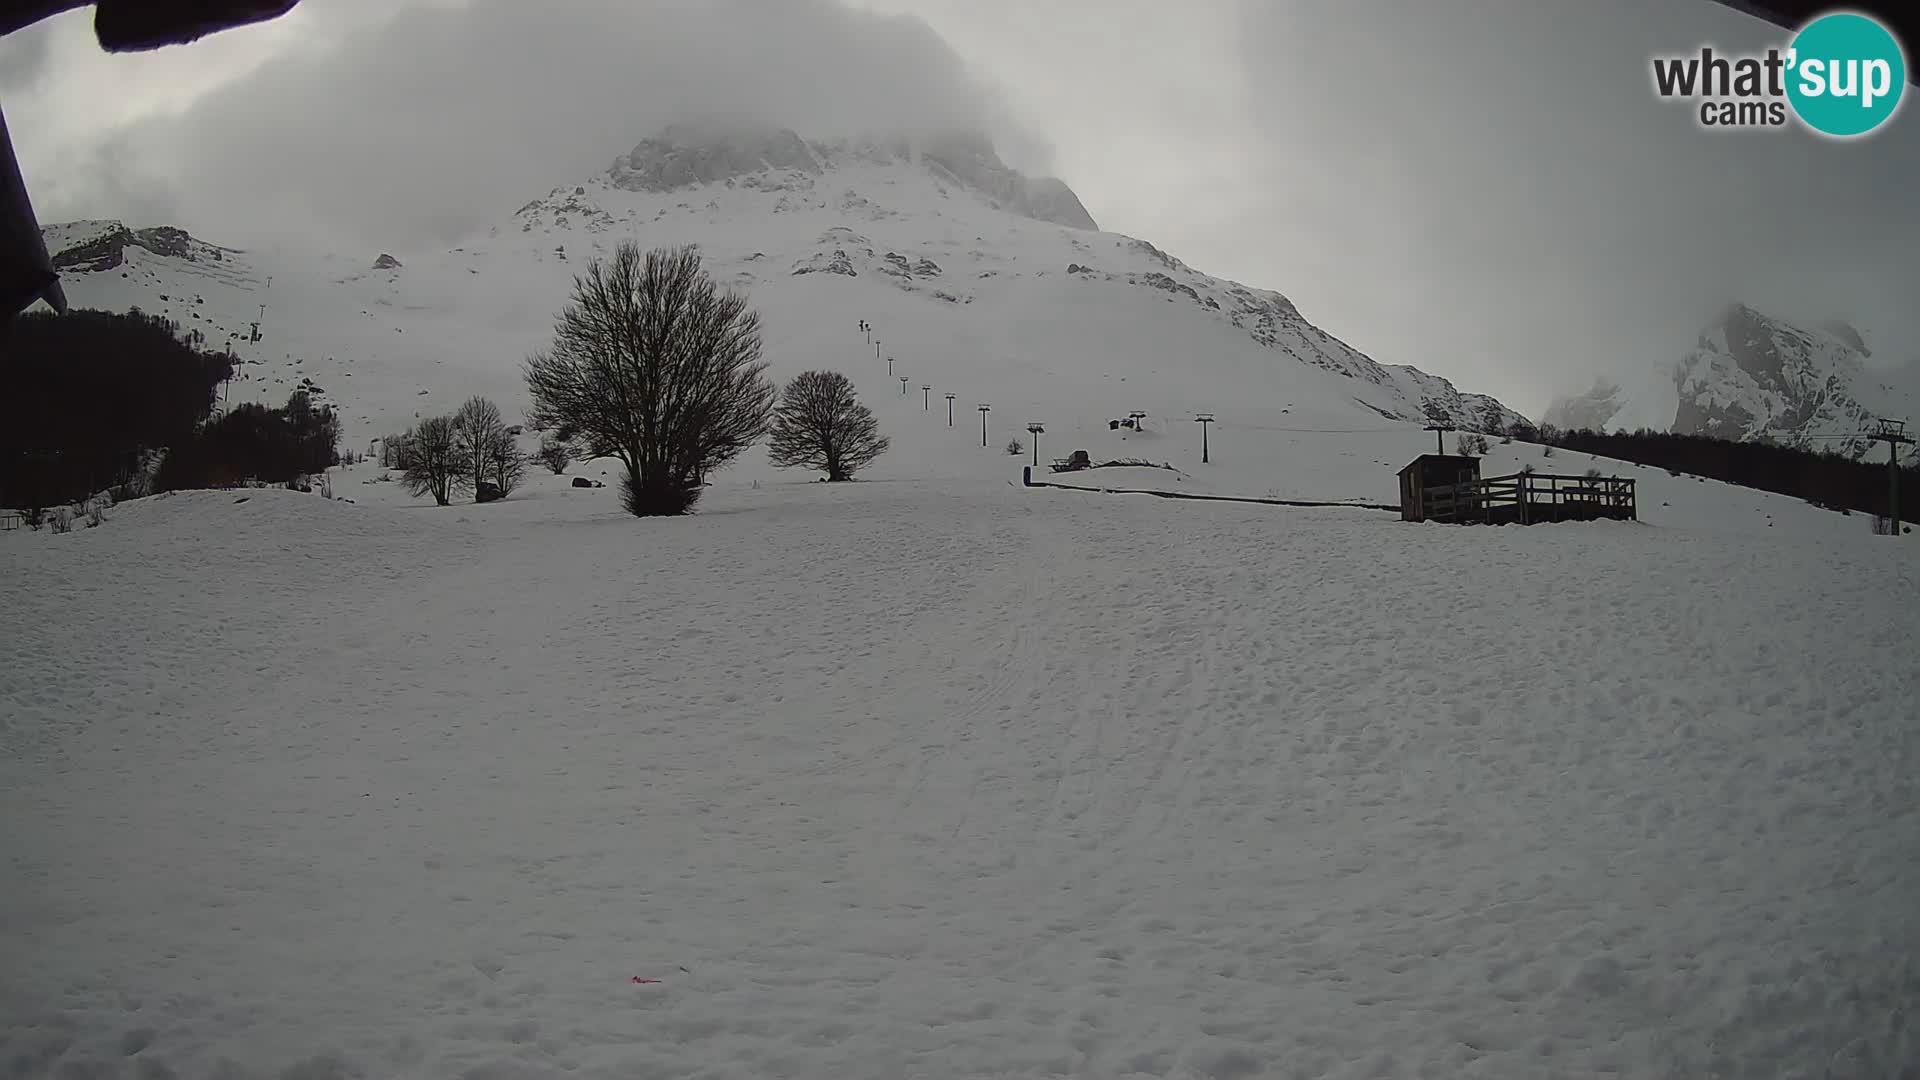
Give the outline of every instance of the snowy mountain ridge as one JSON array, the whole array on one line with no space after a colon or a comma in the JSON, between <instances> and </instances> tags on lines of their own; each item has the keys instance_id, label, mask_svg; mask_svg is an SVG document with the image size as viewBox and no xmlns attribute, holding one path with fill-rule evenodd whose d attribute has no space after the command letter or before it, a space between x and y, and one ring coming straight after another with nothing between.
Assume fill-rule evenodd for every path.
<instances>
[{"instance_id":1,"label":"snowy mountain ridge","mask_svg":"<svg viewBox=\"0 0 1920 1080\"><path fill-rule=\"evenodd\" d=\"M1914 388L1883 377L1864 363L1873 354L1863 333L1848 324L1832 323L1809 330L1736 302L1723 310L1700 333L1694 348L1674 364L1650 368L1619 381L1601 379L1588 392L1555 401L1544 420L1557 426L1625 430L1644 428L1741 440L1761 439L1860 456L1876 444L1861 436L1880 418L1907 419L1916 404Z\"/></svg>"},{"instance_id":2,"label":"snowy mountain ridge","mask_svg":"<svg viewBox=\"0 0 1920 1080\"><path fill-rule=\"evenodd\" d=\"M746 291L762 317L776 378L806 367L846 365L844 327L872 321L913 378L953 387L959 396L1027 409L1030 416L1105 431L1110 417L1143 408L1158 415L1215 411L1223 421L1376 430L1384 423L1416 423L1438 410L1466 430L1500 428L1520 417L1497 401L1410 366L1382 364L1311 323L1284 294L1207 276L1142 239L1101 232L1065 183L1031 180L1004 166L982 138L803 140L789 131L712 137L678 126L641 142L587 182L558 186L450 249L369 251L356 256L248 252L206 244L176 229L130 229L118 222L79 222L43 230L76 305L165 314L243 359L231 393L271 401L301 387L341 406L349 437L377 437L407 425L439 395L489 394L511 409L521 403L520 360L544 345L576 271L628 238L647 246L694 243L720 283ZM862 390L901 393L893 378Z\"/></svg>"},{"instance_id":3,"label":"snowy mountain ridge","mask_svg":"<svg viewBox=\"0 0 1920 1080\"><path fill-rule=\"evenodd\" d=\"M124 262L127 248L136 247L156 256L192 263L219 263L240 252L207 243L191 236L184 230L171 226L131 229L118 220L86 220L48 226L42 230L55 269L94 272L114 269Z\"/></svg>"},{"instance_id":4,"label":"snowy mountain ridge","mask_svg":"<svg viewBox=\"0 0 1920 1080\"><path fill-rule=\"evenodd\" d=\"M921 165L939 181L976 192L996 208L1028 218L1093 231L1099 228L1069 186L1056 178L1029 178L1002 163L989 137L976 132L947 132L919 140L903 135L808 141L789 129L765 129L675 124L642 141L611 164L605 174L612 185L626 190L661 193L712 183L780 190L804 190L809 180L851 165Z\"/></svg>"}]
</instances>

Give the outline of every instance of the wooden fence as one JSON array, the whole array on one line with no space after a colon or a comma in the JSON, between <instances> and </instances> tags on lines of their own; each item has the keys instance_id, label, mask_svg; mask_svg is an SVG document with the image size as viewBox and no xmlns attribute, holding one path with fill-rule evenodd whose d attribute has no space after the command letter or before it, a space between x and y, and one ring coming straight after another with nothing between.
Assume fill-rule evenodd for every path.
<instances>
[{"instance_id":1,"label":"wooden fence","mask_svg":"<svg viewBox=\"0 0 1920 1080\"><path fill-rule=\"evenodd\" d=\"M1556 475L1525 472L1504 476L1482 478L1471 483L1431 487L1424 491L1423 506L1425 520L1459 523L1521 524L1598 519L1637 520L1635 482L1632 478Z\"/></svg>"}]
</instances>

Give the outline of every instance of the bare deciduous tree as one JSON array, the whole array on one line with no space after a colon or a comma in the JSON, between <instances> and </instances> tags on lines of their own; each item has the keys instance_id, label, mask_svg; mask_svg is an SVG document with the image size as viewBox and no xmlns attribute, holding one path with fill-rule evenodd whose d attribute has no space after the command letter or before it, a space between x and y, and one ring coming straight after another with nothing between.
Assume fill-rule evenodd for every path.
<instances>
[{"instance_id":1,"label":"bare deciduous tree","mask_svg":"<svg viewBox=\"0 0 1920 1080\"><path fill-rule=\"evenodd\" d=\"M457 452L470 485L479 499L483 490L482 484L488 480L497 445L504 439L511 445L511 437L505 435L506 427L498 407L486 398L476 396L468 399L452 416L456 431Z\"/></svg>"},{"instance_id":2,"label":"bare deciduous tree","mask_svg":"<svg viewBox=\"0 0 1920 1080\"><path fill-rule=\"evenodd\" d=\"M415 496L432 495L438 505L449 505L454 494L471 483L472 479L462 455L454 419L449 416L423 418L406 437L406 463L403 481L408 491Z\"/></svg>"},{"instance_id":3,"label":"bare deciduous tree","mask_svg":"<svg viewBox=\"0 0 1920 1080\"><path fill-rule=\"evenodd\" d=\"M524 369L534 404L527 417L535 430L552 430L586 457L615 457L626 467L622 495L627 511L639 516L687 513L699 496L702 477L732 460L766 433L775 392L759 359L762 345L758 318L739 293L721 291L703 271L694 248L654 249L643 255L633 242L622 242L609 261L593 260L586 274L575 279L572 299L558 318L552 347L529 358Z\"/></svg>"},{"instance_id":4,"label":"bare deciduous tree","mask_svg":"<svg viewBox=\"0 0 1920 1080\"><path fill-rule=\"evenodd\" d=\"M486 478L493 483L503 499L524 481L529 458L520 451L515 438L507 429L501 428L489 446L486 458Z\"/></svg>"},{"instance_id":5,"label":"bare deciduous tree","mask_svg":"<svg viewBox=\"0 0 1920 1080\"><path fill-rule=\"evenodd\" d=\"M556 475L563 474L567 466L573 459L573 451L553 433L547 433L542 438L537 455L538 461Z\"/></svg>"},{"instance_id":6,"label":"bare deciduous tree","mask_svg":"<svg viewBox=\"0 0 1920 1080\"><path fill-rule=\"evenodd\" d=\"M891 442L879 434L872 411L857 401L849 378L837 372L807 371L795 377L785 388L773 418L770 441L770 460L776 467L809 467L825 472L829 481L845 481L888 449Z\"/></svg>"}]
</instances>

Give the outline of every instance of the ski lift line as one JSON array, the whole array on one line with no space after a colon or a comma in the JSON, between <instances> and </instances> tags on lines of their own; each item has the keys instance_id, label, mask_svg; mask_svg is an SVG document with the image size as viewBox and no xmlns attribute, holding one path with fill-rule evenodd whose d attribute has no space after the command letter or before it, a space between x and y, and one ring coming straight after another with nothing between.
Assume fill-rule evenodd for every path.
<instances>
[{"instance_id":1,"label":"ski lift line","mask_svg":"<svg viewBox=\"0 0 1920 1080\"><path fill-rule=\"evenodd\" d=\"M1396 433L1406 430L1405 426L1356 429L1315 429L1280 427L1242 423L1230 423L1223 422L1222 427L1288 433L1349 434L1373 434ZM860 327L865 332L871 335L871 327L870 324Z\"/></svg>"}]
</instances>

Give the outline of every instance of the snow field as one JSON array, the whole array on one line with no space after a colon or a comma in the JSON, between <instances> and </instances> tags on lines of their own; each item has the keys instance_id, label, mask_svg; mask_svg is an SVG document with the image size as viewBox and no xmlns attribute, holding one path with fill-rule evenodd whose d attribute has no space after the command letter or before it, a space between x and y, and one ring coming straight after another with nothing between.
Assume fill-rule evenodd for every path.
<instances>
[{"instance_id":1,"label":"snow field","mask_svg":"<svg viewBox=\"0 0 1920 1080\"><path fill-rule=\"evenodd\" d=\"M1019 489L997 480L714 487L696 518L638 522L619 513L612 488L572 492L545 476L525 497L481 509L343 505L289 492L188 493L117 506L107 526L60 537L10 533L0 545L1 807L11 885L0 897L0 1059L14 1076L160 1078L795 1076L1886 1076L1915 1061L1916 728L1915 568L1893 545L1612 523L1485 529L1414 525L1361 509L1301 510Z\"/></svg>"}]
</instances>

